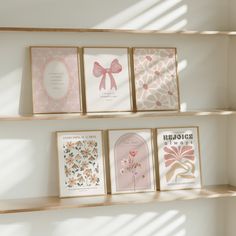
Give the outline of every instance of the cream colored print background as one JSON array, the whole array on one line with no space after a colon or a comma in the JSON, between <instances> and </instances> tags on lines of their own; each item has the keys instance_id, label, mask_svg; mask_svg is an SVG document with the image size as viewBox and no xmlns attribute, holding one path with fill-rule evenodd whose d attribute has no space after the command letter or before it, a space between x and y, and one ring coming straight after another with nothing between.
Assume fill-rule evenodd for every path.
<instances>
[{"instance_id":1,"label":"cream colored print background","mask_svg":"<svg viewBox=\"0 0 236 236\"><path fill-rule=\"evenodd\" d=\"M134 51L134 66L135 80L136 94L137 110L177 110L179 106L178 101L178 87L177 83L176 62L176 50L173 48L135 48Z\"/></svg>"}]
</instances>

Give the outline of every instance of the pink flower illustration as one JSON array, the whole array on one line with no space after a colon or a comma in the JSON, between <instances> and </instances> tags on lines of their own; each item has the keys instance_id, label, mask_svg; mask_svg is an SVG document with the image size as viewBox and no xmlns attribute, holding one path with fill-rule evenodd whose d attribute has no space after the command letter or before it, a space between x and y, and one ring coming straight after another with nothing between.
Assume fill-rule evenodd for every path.
<instances>
[{"instance_id":1,"label":"pink flower illustration","mask_svg":"<svg viewBox=\"0 0 236 236\"><path fill-rule=\"evenodd\" d=\"M136 82L136 90L137 100L140 101L141 101L147 97L150 93L154 93L156 90L158 85L154 77L150 76L148 77L144 77Z\"/></svg>"},{"instance_id":2,"label":"pink flower illustration","mask_svg":"<svg viewBox=\"0 0 236 236\"><path fill-rule=\"evenodd\" d=\"M76 180L73 176L72 178L69 178L68 181L68 186L70 187L74 187L77 183L77 178Z\"/></svg>"},{"instance_id":3,"label":"pink flower illustration","mask_svg":"<svg viewBox=\"0 0 236 236\"><path fill-rule=\"evenodd\" d=\"M155 94L150 94L144 102L145 107L149 108L149 110L156 110L154 109L158 108L158 110L163 110L168 109L168 105L169 105L167 96L162 94L154 93Z\"/></svg>"},{"instance_id":4,"label":"pink flower illustration","mask_svg":"<svg viewBox=\"0 0 236 236\"><path fill-rule=\"evenodd\" d=\"M73 165L74 161L74 158L70 156L69 155L66 159L66 164L71 165Z\"/></svg>"},{"instance_id":5,"label":"pink flower illustration","mask_svg":"<svg viewBox=\"0 0 236 236\"><path fill-rule=\"evenodd\" d=\"M160 51L160 56L163 57L170 58L170 59L175 57L175 55L174 50L170 48L171 49L166 49L162 48L164 49L159 49Z\"/></svg>"},{"instance_id":6,"label":"pink flower illustration","mask_svg":"<svg viewBox=\"0 0 236 236\"><path fill-rule=\"evenodd\" d=\"M69 150L73 148L74 148L75 144L76 143L70 142L69 141L66 145L67 149L69 149Z\"/></svg>"},{"instance_id":7,"label":"pink flower illustration","mask_svg":"<svg viewBox=\"0 0 236 236\"><path fill-rule=\"evenodd\" d=\"M141 168L141 163L137 161L135 161L135 157L137 156L138 152L137 150L130 150L128 156L128 158L123 158L125 159L121 160L121 164L122 168L120 170L120 174L122 175L126 173L130 173L132 174L134 190L135 192L136 182L136 177L138 173L138 169Z\"/></svg>"},{"instance_id":8,"label":"pink flower illustration","mask_svg":"<svg viewBox=\"0 0 236 236\"><path fill-rule=\"evenodd\" d=\"M71 175L72 169L71 171L71 167L70 169L66 164L64 168L64 169L66 177L69 177L67 176Z\"/></svg>"},{"instance_id":9,"label":"pink flower illustration","mask_svg":"<svg viewBox=\"0 0 236 236\"><path fill-rule=\"evenodd\" d=\"M136 150L131 150L129 153L129 154L131 157L135 157L138 151Z\"/></svg>"},{"instance_id":10,"label":"pink flower illustration","mask_svg":"<svg viewBox=\"0 0 236 236\"><path fill-rule=\"evenodd\" d=\"M166 96L169 102L169 107L173 109L177 107L178 105L178 98L177 87L176 83L172 81L167 81L167 79L165 83L161 83L159 90L158 88L159 93Z\"/></svg>"},{"instance_id":11,"label":"pink flower illustration","mask_svg":"<svg viewBox=\"0 0 236 236\"><path fill-rule=\"evenodd\" d=\"M152 57L148 55L145 57L148 61L152 61Z\"/></svg>"}]
</instances>

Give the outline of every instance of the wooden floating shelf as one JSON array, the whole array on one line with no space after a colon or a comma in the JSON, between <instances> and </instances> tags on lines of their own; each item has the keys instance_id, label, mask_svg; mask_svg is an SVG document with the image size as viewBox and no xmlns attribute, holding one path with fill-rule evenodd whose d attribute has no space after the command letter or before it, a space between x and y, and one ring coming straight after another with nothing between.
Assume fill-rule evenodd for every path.
<instances>
[{"instance_id":1,"label":"wooden floating shelf","mask_svg":"<svg viewBox=\"0 0 236 236\"><path fill-rule=\"evenodd\" d=\"M168 117L177 116L175 117L188 116L222 116L235 115L236 111L230 110L211 110L207 111L201 110L197 110L195 111L184 111L186 112L180 111L182 112L176 111L169 111L147 112L130 112L108 113L102 113L82 114L78 113L58 114L49 114L33 115L11 116L0 116L0 121L11 121L44 120L56 120L79 119L89 119L112 118L149 118Z\"/></svg>"},{"instance_id":2,"label":"wooden floating shelf","mask_svg":"<svg viewBox=\"0 0 236 236\"><path fill-rule=\"evenodd\" d=\"M201 189L189 190L168 191L162 192L157 191L157 192L142 193L130 194L125 194L113 195L90 197L68 198L61 199L57 197L53 197L31 198L11 200L6 200L0 201L0 214L15 213L25 212L42 211L77 208L88 207L109 206L116 205L137 204L152 203L165 202L169 202L179 200L207 199L213 198L234 197L236 196L236 187L228 185L218 185L214 186L208 186Z\"/></svg>"},{"instance_id":3,"label":"wooden floating shelf","mask_svg":"<svg viewBox=\"0 0 236 236\"><path fill-rule=\"evenodd\" d=\"M105 33L103 32L110 33L120 33L141 34L170 34L191 35L221 35L232 36L236 36L236 31L212 31L214 30L206 31L202 31L186 30L178 31L158 30L145 30L125 29L108 29L88 28L67 28L55 27L51 28L35 27L0 27L0 32L54 32L85 33Z\"/></svg>"}]
</instances>

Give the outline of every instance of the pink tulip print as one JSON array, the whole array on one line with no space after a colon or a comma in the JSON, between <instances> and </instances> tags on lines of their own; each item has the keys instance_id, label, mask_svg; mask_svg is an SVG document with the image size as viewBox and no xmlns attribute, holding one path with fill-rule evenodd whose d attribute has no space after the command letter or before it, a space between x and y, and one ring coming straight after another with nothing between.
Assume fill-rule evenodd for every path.
<instances>
[{"instance_id":1,"label":"pink tulip print","mask_svg":"<svg viewBox=\"0 0 236 236\"><path fill-rule=\"evenodd\" d=\"M141 163L140 162L136 160L136 156L138 152L137 150L130 150L128 156L128 158L123 158L125 159L121 160L121 164L122 168L120 170L120 174L122 175L128 172L132 174L133 182L133 188L135 192L136 186L136 176L137 176L139 171L142 167Z\"/></svg>"},{"instance_id":2,"label":"pink tulip print","mask_svg":"<svg viewBox=\"0 0 236 236\"><path fill-rule=\"evenodd\" d=\"M138 132L120 131L116 131L110 132L114 135L119 132L123 134L118 135L116 140L114 144L114 173L114 178L115 184L113 185L114 189L113 188L114 192L130 192L147 191L153 188L153 176L152 167L153 167L151 147L150 140L150 132L148 129L147 133L142 134L141 132L137 131ZM148 135L146 136L140 136L142 135Z\"/></svg>"},{"instance_id":3,"label":"pink tulip print","mask_svg":"<svg viewBox=\"0 0 236 236\"><path fill-rule=\"evenodd\" d=\"M181 146L180 144L180 146L176 146L164 147L164 159L165 167L169 169L166 173L166 178L167 182L173 182L177 183L180 179L190 180L191 178L192 180L196 178L195 173L195 162L194 150L192 146L188 145Z\"/></svg>"}]
</instances>

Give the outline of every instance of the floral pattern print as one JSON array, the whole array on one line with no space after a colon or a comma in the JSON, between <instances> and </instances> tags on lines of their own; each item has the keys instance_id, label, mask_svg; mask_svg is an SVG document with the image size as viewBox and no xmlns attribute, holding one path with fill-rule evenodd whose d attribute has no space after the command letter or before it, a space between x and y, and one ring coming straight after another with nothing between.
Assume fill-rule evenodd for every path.
<instances>
[{"instance_id":1,"label":"floral pattern print","mask_svg":"<svg viewBox=\"0 0 236 236\"><path fill-rule=\"evenodd\" d=\"M177 110L179 107L178 89L177 82L176 53L176 49L172 48L136 48L134 51L134 68L135 78L136 96L136 100L137 110Z\"/></svg>"},{"instance_id":2,"label":"floral pattern print","mask_svg":"<svg viewBox=\"0 0 236 236\"><path fill-rule=\"evenodd\" d=\"M165 152L164 156L165 168L169 168L166 174L166 178L167 182L173 182L173 181L177 183L179 179L192 179L192 180L196 178L195 173L195 165L194 160L195 162L194 150L192 146L190 145L185 145L183 146L179 145L181 146L176 146L164 147L164 152Z\"/></svg>"},{"instance_id":3,"label":"floral pattern print","mask_svg":"<svg viewBox=\"0 0 236 236\"><path fill-rule=\"evenodd\" d=\"M64 170L66 178L65 180L65 184L68 189L75 189L83 187L94 187L100 185L99 170L98 155L98 145L97 141L93 140L81 140L83 141L69 142L63 144L64 164Z\"/></svg>"}]
</instances>

